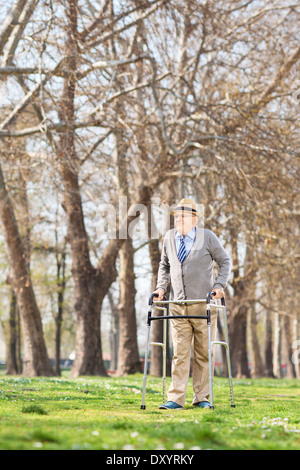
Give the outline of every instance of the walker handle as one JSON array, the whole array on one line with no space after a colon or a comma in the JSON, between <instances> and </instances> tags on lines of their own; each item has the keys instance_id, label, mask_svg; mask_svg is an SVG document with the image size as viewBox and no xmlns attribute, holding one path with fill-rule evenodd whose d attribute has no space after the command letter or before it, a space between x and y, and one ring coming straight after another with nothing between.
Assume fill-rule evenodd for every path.
<instances>
[{"instance_id":1,"label":"walker handle","mask_svg":"<svg viewBox=\"0 0 300 470\"><path fill-rule=\"evenodd\" d=\"M207 304L209 304L211 300L211 297L216 295L216 292L215 291L211 291L207 296L206 301ZM224 295L221 299L221 302L224 307L225 305L225 297Z\"/></svg>"},{"instance_id":2,"label":"walker handle","mask_svg":"<svg viewBox=\"0 0 300 470\"><path fill-rule=\"evenodd\" d=\"M156 293L152 293L149 299L148 305L152 305L154 300L153 301L154 297L158 297L158 294ZM164 294L163 299L166 300L167 300L166 296Z\"/></svg>"}]
</instances>

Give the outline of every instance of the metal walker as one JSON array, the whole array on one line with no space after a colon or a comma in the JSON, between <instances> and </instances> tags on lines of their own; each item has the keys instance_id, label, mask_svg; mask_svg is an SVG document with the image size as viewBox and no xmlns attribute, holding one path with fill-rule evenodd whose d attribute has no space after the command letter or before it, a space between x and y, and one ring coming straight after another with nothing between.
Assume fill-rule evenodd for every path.
<instances>
[{"instance_id":1,"label":"metal walker","mask_svg":"<svg viewBox=\"0 0 300 470\"><path fill-rule=\"evenodd\" d=\"M226 310L225 300L224 296L221 300L222 305L211 303L212 297L216 294L213 290L208 294L206 299L180 300L171 300L153 301L154 297L158 294L151 294L149 301L149 309L147 319L147 334L144 369L142 400L141 409L145 410L146 408L145 402L147 374L149 350L149 344L162 347L163 353L163 375L162 379L163 383L163 401L165 404L166 392L166 351L167 329L167 321L171 319L194 318L207 319L208 343L209 369L210 408L214 410L213 397L213 377L212 354L212 346L215 344L223 345L226 349L231 403L231 407L235 407L234 399L229 346ZM206 301L206 315L202 316L182 315L176 316L168 315L167 305L172 303L177 304L191 304L202 303ZM219 309L223 309L225 341L211 341L211 315L210 313L211 307ZM150 343L150 334L151 322L155 320L163 320L163 343L154 342ZM163 316L152 316L152 309L156 309L164 311Z\"/></svg>"}]
</instances>

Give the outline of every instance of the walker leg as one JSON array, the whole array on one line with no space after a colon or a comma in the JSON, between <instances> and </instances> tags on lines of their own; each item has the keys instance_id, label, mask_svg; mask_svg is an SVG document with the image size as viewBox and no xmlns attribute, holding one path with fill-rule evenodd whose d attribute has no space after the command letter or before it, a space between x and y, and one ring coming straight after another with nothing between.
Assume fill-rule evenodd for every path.
<instances>
[{"instance_id":1,"label":"walker leg","mask_svg":"<svg viewBox=\"0 0 300 470\"><path fill-rule=\"evenodd\" d=\"M227 325L226 308L224 308L224 322L225 336L225 340L227 345L226 350L227 357L228 373L230 391L231 405L231 407L235 407L234 396L233 389L233 385L231 367L230 352L229 343L228 330Z\"/></svg>"},{"instance_id":2,"label":"walker leg","mask_svg":"<svg viewBox=\"0 0 300 470\"><path fill-rule=\"evenodd\" d=\"M235 407L234 399L233 386L231 369L230 356L229 347L226 348L227 355L228 373L229 382L230 392L231 403L231 407Z\"/></svg>"},{"instance_id":3,"label":"walker leg","mask_svg":"<svg viewBox=\"0 0 300 470\"><path fill-rule=\"evenodd\" d=\"M165 343L151 342L151 345L154 345L162 347L163 355L163 369L162 378L163 396L163 403L165 403L166 395L166 350Z\"/></svg>"},{"instance_id":4,"label":"walker leg","mask_svg":"<svg viewBox=\"0 0 300 470\"><path fill-rule=\"evenodd\" d=\"M208 322L208 346L209 366L209 380L210 400L210 408L213 409L214 409L213 400L213 376L212 359L212 355L211 332L211 326Z\"/></svg>"},{"instance_id":5,"label":"walker leg","mask_svg":"<svg viewBox=\"0 0 300 470\"><path fill-rule=\"evenodd\" d=\"M142 400L141 409L145 410L146 409L145 400L146 388L147 374L148 360L149 350L150 330L150 325L151 324L147 325L147 337L146 344L145 357L144 370L143 383Z\"/></svg>"},{"instance_id":6,"label":"walker leg","mask_svg":"<svg viewBox=\"0 0 300 470\"><path fill-rule=\"evenodd\" d=\"M163 403L166 403L166 353L167 345L166 343L167 339L166 334L167 336L167 322L165 319L163 322L163 345L164 343L163 352Z\"/></svg>"},{"instance_id":7,"label":"walker leg","mask_svg":"<svg viewBox=\"0 0 300 470\"><path fill-rule=\"evenodd\" d=\"M162 343L156 342L151 342L151 345L154 345L162 347L162 351L163 365L162 369L163 369L162 373L162 377L163 397L163 403L167 402L166 401L166 358L167 338L167 319L163 320L163 341ZM162 310L166 312L167 312L167 309L165 308L158 307L158 309Z\"/></svg>"},{"instance_id":8,"label":"walker leg","mask_svg":"<svg viewBox=\"0 0 300 470\"><path fill-rule=\"evenodd\" d=\"M163 385L163 403L166 403L166 376L165 367L164 365L164 370L162 379ZM163 351L163 355L165 356L165 351Z\"/></svg>"}]
</instances>

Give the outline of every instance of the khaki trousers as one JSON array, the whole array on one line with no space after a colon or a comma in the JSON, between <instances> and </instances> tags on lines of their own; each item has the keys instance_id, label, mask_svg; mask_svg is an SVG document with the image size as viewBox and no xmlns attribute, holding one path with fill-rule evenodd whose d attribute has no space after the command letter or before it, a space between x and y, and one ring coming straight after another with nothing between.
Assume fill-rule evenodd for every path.
<instances>
[{"instance_id":1,"label":"khaki trousers","mask_svg":"<svg viewBox=\"0 0 300 470\"><path fill-rule=\"evenodd\" d=\"M184 319L171 320L172 326L172 336L174 353L172 363L172 381L168 393L168 401L172 401L184 407L184 405L190 370L190 359L191 347L193 343L193 388L194 392L193 405L203 401L209 401L209 369L208 346L207 319ZM181 305L170 304L170 315L206 315L206 303L201 304ZM217 318L216 308L211 309L211 341L215 341ZM214 366L214 356L212 353L212 362Z\"/></svg>"}]
</instances>

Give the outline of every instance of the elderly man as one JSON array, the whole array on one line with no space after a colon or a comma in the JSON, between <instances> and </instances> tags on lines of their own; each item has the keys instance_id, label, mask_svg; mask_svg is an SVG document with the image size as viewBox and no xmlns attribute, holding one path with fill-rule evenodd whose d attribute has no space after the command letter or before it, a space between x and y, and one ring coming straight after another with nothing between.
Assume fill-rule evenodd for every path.
<instances>
[{"instance_id":1,"label":"elderly man","mask_svg":"<svg viewBox=\"0 0 300 470\"><path fill-rule=\"evenodd\" d=\"M171 283L171 300L198 299L205 299L208 293L213 290L216 294L214 299L221 299L224 295L224 290L227 284L231 268L231 261L216 235L211 231L197 226L198 215L196 203L189 199L182 199L171 214L174 215L175 228L168 231L164 239L159 268L156 288L157 300L162 300L163 296L167 289L169 282ZM160 405L159 409L183 409L185 400L190 368L190 352L193 339L193 388L194 392L193 405L203 408L209 407L209 370L207 324L204 319L183 319L172 320L172 334L174 354L172 364L172 380L168 393L168 403ZM206 303L196 304L170 304L170 313L174 315L206 315ZM212 340L214 340L216 333L217 314L213 311L211 317L211 324ZM216 280L214 274L214 260L218 266L218 275Z\"/></svg>"}]
</instances>

